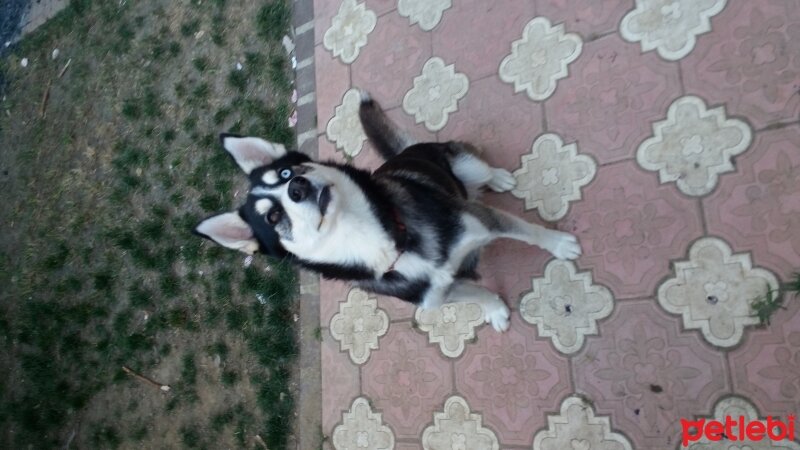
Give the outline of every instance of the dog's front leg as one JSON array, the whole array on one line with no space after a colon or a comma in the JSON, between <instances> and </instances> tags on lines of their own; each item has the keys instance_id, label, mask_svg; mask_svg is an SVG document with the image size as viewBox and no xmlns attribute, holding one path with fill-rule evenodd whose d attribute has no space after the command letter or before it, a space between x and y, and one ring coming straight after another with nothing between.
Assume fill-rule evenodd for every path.
<instances>
[{"instance_id":1,"label":"dog's front leg","mask_svg":"<svg viewBox=\"0 0 800 450\"><path fill-rule=\"evenodd\" d=\"M529 223L515 216L500 210L495 209L476 202L471 202L468 207L468 212L477 218L487 229L491 233L493 238L509 238L522 241L532 245L538 246L548 251L557 258L573 260L580 256L581 249L574 235L559 231L548 229L536 224Z\"/></svg>"}]
</instances>

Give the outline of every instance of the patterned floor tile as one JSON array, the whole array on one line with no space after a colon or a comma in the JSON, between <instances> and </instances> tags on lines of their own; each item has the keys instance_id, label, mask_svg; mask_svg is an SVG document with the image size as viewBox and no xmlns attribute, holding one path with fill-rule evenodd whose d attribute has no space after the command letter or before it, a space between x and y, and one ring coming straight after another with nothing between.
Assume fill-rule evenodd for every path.
<instances>
[{"instance_id":1,"label":"patterned floor tile","mask_svg":"<svg viewBox=\"0 0 800 450\"><path fill-rule=\"evenodd\" d=\"M354 399L360 395L360 380L358 367L351 361L346 352L341 352L338 344L327 331L322 331L321 358L322 395L322 424L324 433L328 434L332 433L334 426L341 421L342 414L347 411Z\"/></svg>"},{"instance_id":2,"label":"patterned floor tile","mask_svg":"<svg viewBox=\"0 0 800 450\"><path fill-rule=\"evenodd\" d=\"M620 25L620 33L622 37L631 42L640 42L643 51L656 50L662 58L673 61L681 59L690 53L694 48L699 35L711 31L710 19L721 11L725 7L727 0L674 0L666 2L662 0L636 0L636 8L626 14Z\"/></svg>"},{"instance_id":3,"label":"patterned floor tile","mask_svg":"<svg viewBox=\"0 0 800 450\"><path fill-rule=\"evenodd\" d=\"M417 23L424 31L429 31L436 27L441 20L443 13L452 6L452 0L398 0L397 5L398 12L402 17L407 17L412 25Z\"/></svg>"},{"instance_id":4,"label":"patterned floor tile","mask_svg":"<svg viewBox=\"0 0 800 450\"><path fill-rule=\"evenodd\" d=\"M505 333L498 333L486 326L478 332L476 343L469 345L463 357L455 363L456 383L458 390L475 410L482 411L485 426L497 432L504 445L531 445L533 437L532 431L546 426L546 411L557 411L559 402L570 391L569 372L566 359L555 354L548 342L536 339L530 329L513 322L511 328Z\"/></svg>"},{"instance_id":5,"label":"patterned floor tile","mask_svg":"<svg viewBox=\"0 0 800 450\"><path fill-rule=\"evenodd\" d=\"M749 148L752 140L752 133L748 125L740 120L727 118L723 107L709 108L701 98L694 96L684 96L673 102L667 113L667 118L653 125L654 135L643 142L639 147L637 153L637 161L644 169L658 172L660 181L665 183L674 181L682 192L691 196L699 196L707 194L715 188L720 175L734 170L732 159Z\"/></svg>"},{"instance_id":6,"label":"patterned floor tile","mask_svg":"<svg viewBox=\"0 0 800 450\"><path fill-rule=\"evenodd\" d=\"M333 338L340 343L340 350L349 352L350 359L356 364L364 364L369 358L372 351L378 349L380 338L385 335L389 327L389 319L386 313L377 306L377 300L374 294L370 294L357 288L353 288L348 293L346 302L339 304L339 311L330 321L330 332Z\"/></svg>"},{"instance_id":7,"label":"patterned floor tile","mask_svg":"<svg viewBox=\"0 0 800 450\"><path fill-rule=\"evenodd\" d=\"M681 195L671 186L658 184L657 175L643 172L632 162L624 162L599 168L595 181L586 188L583 201L576 203L565 220L575 230L583 249L583 254L577 262L581 269L591 268L596 281L610 288L617 298L641 297L654 295L657 283L669 273L670 267L669 261L684 256L690 242L702 235L698 204Z\"/></svg>"},{"instance_id":8,"label":"patterned floor tile","mask_svg":"<svg viewBox=\"0 0 800 450\"><path fill-rule=\"evenodd\" d=\"M438 344L443 355L452 358L460 356L464 350L466 343L474 339L476 327L484 324L484 313L482 307L475 303L456 303L445 305L439 308L417 309L415 316L416 323L420 330L428 334L429 343Z\"/></svg>"},{"instance_id":9,"label":"patterned floor tile","mask_svg":"<svg viewBox=\"0 0 800 450\"><path fill-rule=\"evenodd\" d=\"M526 209L535 209L541 218L548 221L556 221L566 216L570 203L581 199L581 189L593 179L597 169L595 161L585 154L579 154L575 144L566 145L557 134L547 133L539 137L534 143L531 151L521 157L521 167L512 173L517 181L516 187L511 191L514 196L524 200Z\"/></svg>"},{"instance_id":10,"label":"patterned floor tile","mask_svg":"<svg viewBox=\"0 0 800 450\"><path fill-rule=\"evenodd\" d=\"M425 449L434 450L499 450L498 439L493 431L482 426L482 417L478 414L472 413L465 399L458 396L453 396L446 401L442 412L435 412L434 417L434 423L425 429L422 436L422 444Z\"/></svg>"},{"instance_id":11,"label":"patterned floor tile","mask_svg":"<svg viewBox=\"0 0 800 450\"><path fill-rule=\"evenodd\" d=\"M536 0L536 8L537 14L548 18L554 23L564 23L568 31L579 33L584 40L592 40L596 37L617 30L621 19L625 13L634 8L634 0Z\"/></svg>"},{"instance_id":12,"label":"patterned floor tile","mask_svg":"<svg viewBox=\"0 0 800 450\"><path fill-rule=\"evenodd\" d=\"M431 56L431 36L417 27L410 27L407 19L395 13L390 13L378 18L376 29L370 36L368 45L364 47L357 61L351 66L353 86L369 91L374 97L380 101L383 108L390 109L401 104L403 97L413 86L413 78L421 73L423 65Z\"/></svg>"},{"instance_id":13,"label":"patterned floor tile","mask_svg":"<svg viewBox=\"0 0 800 450\"><path fill-rule=\"evenodd\" d=\"M763 415L782 415L800 412L800 297L786 299L786 310L774 315L768 328L750 331L742 346L731 353L730 360L735 391L751 398Z\"/></svg>"},{"instance_id":14,"label":"patterned floor tile","mask_svg":"<svg viewBox=\"0 0 800 450\"><path fill-rule=\"evenodd\" d=\"M383 411L384 420L393 430L397 438L417 438L452 390L452 376L450 363L443 358L436 347L429 346L425 335L412 330L409 324L392 324L387 335L380 342L380 351L374 353L370 359L362 368L362 392L371 399L375 407Z\"/></svg>"},{"instance_id":15,"label":"patterned floor tile","mask_svg":"<svg viewBox=\"0 0 800 450\"><path fill-rule=\"evenodd\" d=\"M456 71L454 64L448 64L442 59L438 57L433 57L424 64L421 74L414 78L412 89L405 94L402 105L405 112L415 117L416 123L423 123L427 129L434 132L442 129L447 123L450 114L458 109L458 101L465 96L469 88L469 81L465 75Z\"/></svg>"},{"instance_id":16,"label":"patterned floor tile","mask_svg":"<svg viewBox=\"0 0 800 450\"><path fill-rule=\"evenodd\" d=\"M533 448L537 450L560 450L564 449L581 450L632 450L631 443L623 435L611 431L610 421L608 417L596 416L591 404L581 397L572 396L565 399L561 406L560 414L548 416L548 428L536 433L534 440Z\"/></svg>"},{"instance_id":17,"label":"patterned floor tile","mask_svg":"<svg viewBox=\"0 0 800 450\"><path fill-rule=\"evenodd\" d=\"M566 31L563 24L553 24L545 17L537 16L526 24L521 37L511 43L511 52L501 61L498 72L502 81L512 84L515 92L525 92L532 101L543 101L550 97L556 89L558 82L569 74L568 68L581 54L583 42L579 35Z\"/></svg>"},{"instance_id":18,"label":"patterned floor tile","mask_svg":"<svg viewBox=\"0 0 800 450\"><path fill-rule=\"evenodd\" d=\"M373 411L368 399L359 396L353 403L350 410L343 415L341 424L334 429L332 440L335 450L347 450L359 448L378 450L392 450L394 446L394 437L390 428L383 424L381 414Z\"/></svg>"},{"instance_id":19,"label":"patterned floor tile","mask_svg":"<svg viewBox=\"0 0 800 450\"><path fill-rule=\"evenodd\" d=\"M510 50L510 43L520 37L526 24L534 16L532 0L495 0L488 2L481 0L460 0L453 2L452 8L447 10L432 37L434 54L452 62L473 81L496 73L501 60Z\"/></svg>"},{"instance_id":20,"label":"patterned floor tile","mask_svg":"<svg viewBox=\"0 0 800 450\"><path fill-rule=\"evenodd\" d=\"M605 318L612 312L614 304L613 297L607 288L593 284L591 276L588 272L577 273L573 262L553 260L546 266L544 277L532 279L532 291L524 295L520 303L520 313L525 321L537 326L539 336L550 338L557 349L566 354L576 353L582 346L587 336L598 334L597 321Z\"/></svg>"},{"instance_id":21,"label":"patterned floor tile","mask_svg":"<svg viewBox=\"0 0 800 450\"><path fill-rule=\"evenodd\" d=\"M658 289L658 302L667 311L674 314L681 314L685 329L700 329L707 342L720 347L731 347L737 345L744 335L745 327L758 324L758 318L753 315L750 304L752 300L766 294L767 289L774 290L778 288L778 281L772 273L761 268L753 267L750 255L745 253L733 254L728 244L721 239L705 237L692 244L688 260L674 263L675 276L665 281Z\"/></svg>"},{"instance_id":22,"label":"patterned floor tile","mask_svg":"<svg viewBox=\"0 0 800 450\"><path fill-rule=\"evenodd\" d=\"M337 150L342 151L346 158L353 158L361 152L363 145L367 138L359 118L359 109L361 102L361 94L357 89L351 88L343 96L342 103L335 108L333 117L327 122L326 131L327 138L336 145Z\"/></svg>"},{"instance_id":23,"label":"patterned floor tile","mask_svg":"<svg viewBox=\"0 0 800 450\"><path fill-rule=\"evenodd\" d=\"M791 1L754 2L728 1L729 5L713 21L714 32L700 40L696 48L681 64L687 92L702 95L712 103L726 102L728 113L745 116L758 129L775 122L797 121L800 110L800 60L797 56L798 47L796 43L800 41L800 3Z\"/></svg>"},{"instance_id":24,"label":"patterned floor tile","mask_svg":"<svg viewBox=\"0 0 800 450\"><path fill-rule=\"evenodd\" d=\"M710 233L724 237L736 251L751 251L755 263L766 267L785 280L800 267L800 209L800 199L797 189L800 184L800 155L797 150L800 146L800 125L783 129L757 133L751 150L743 154L737 161L738 172L735 176L723 177L717 190L702 201Z\"/></svg>"},{"instance_id":25,"label":"patterned floor tile","mask_svg":"<svg viewBox=\"0 0 800 450\"><path fill-rule=\"evenodd\" d=\"M724 373L725 366L724 355L707 345L696 335L681 332L678 318L670 317L658 309L653 300L619 303L611 317L600 325L601 336L587 341L585 348L574 357L572 367L577 391L589 395L599 413L612 415L614 425L631 439L635 448L673 449L680 438L680 419L698 411L707 411L710 402L729 390Z\"/></svg>"},{"instance_id":26,"label":"patterned floor tile","mask_svg":"<svg viewBox=\"0 0 800 450\"><path fill-rule=\"evenodd\" d=\"M461 140L473 143L483 150L482 157L494 165L512 171L520 165L520 155L530 150L535 139L543 130L541 105L532 102L523 94L513 94L512 90L495 76L476 81L470 81L470 93L460 101L458 110L452 114L447 126L438 133L441 139Z\"/></svg>"},{"instance_id":27,"label":"patterned floor tile","mask_svg":"<svg viewBox=\"0 0 800 450\"><path fill-rule=\"evenodd\" d=\"M651 53L642 55L635 46L625 42L614 34L585 44L580 58L570 66L570 76L560 82L555 94L545 105L549 131L558 133L567 142L577 142L579 147L592 153L601 163L605 163L633 157L638 145L651 133L651 123L664 117L670 103L681 95L677 65L668 63Z\"/></svg>"},{"instance_id":28,"label":"patterned floor tile","mask_svg":"<svg viewBox=\"0 0 800 450\"><path fill-rule=\"evenodd\" d=\"M349 66L342 63L338 58L334 58L331 54L321 46L316 46L315 51L316 83L318 87L324 86L324 89L319 89L315 95L317 107L317 122L319 131L323 131L330 119L334 116L335 108L341 104L344 96L347 91L349 86L350 70Z\"/></svg>"},{"instance_id":29,"label":"patterned floor tile","mask_svg":"<svg viewBox=\"0 0 800 450\"><path fill-rule=\"evenodd\" d=\"M349 64L353 63L360 53L362 47L367 44L368 36L375 28L377 17L373 10L367 9L364 3L359 3L355 0L342 0L339 9L332 19L330 28L325 31L323 37L323 46L344 63Z\"/></svg>"}]
</instances>

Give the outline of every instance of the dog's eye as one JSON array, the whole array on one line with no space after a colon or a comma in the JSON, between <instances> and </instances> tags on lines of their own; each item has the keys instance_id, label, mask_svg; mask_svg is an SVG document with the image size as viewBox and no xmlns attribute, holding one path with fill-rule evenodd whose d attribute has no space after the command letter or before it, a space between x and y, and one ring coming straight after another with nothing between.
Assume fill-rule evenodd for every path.
<instances>
[{"instance_id":1,"label":"dog's eye","mask_svg":"<svg viewBox=\"0 0 800 450\"><path fill-rule=\"evenodd\" d=\"M290 178L291 177L293 172L292 171L292 170L287 168L282 170L281 170L280 174L281 178L285 180Z\"/></svg>"},{"instance_id":2,"label":"dog's eye","mask_svg":"<svg viewBox=\"0 0 800 450\"><path fill-rule=\"evenodd\" d=\"M275 224L280 221L282 214L280 210L278 209L274 209L268 213L267 218L268 223L273 224Z\"/></svg>"}]
</instances>

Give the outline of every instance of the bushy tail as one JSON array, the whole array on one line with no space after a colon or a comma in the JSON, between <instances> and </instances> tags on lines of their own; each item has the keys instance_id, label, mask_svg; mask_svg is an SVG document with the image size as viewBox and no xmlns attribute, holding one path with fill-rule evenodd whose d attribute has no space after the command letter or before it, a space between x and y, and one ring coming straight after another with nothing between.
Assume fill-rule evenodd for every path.
<instances>
[{"instance_id":1,"label":"bushy tail","mask_svg":"<svg viewBox=\"0 0 800 450\"><path fill-rule=\"evenodd\" d=\"M405 132L399 129L386 115L377 102L373 100L368 92L361 90L361 101L359 111L359 117L367 137L383 158L387 160L398 154L407 147L415 143Z\"/></svg>"}]
</instances>

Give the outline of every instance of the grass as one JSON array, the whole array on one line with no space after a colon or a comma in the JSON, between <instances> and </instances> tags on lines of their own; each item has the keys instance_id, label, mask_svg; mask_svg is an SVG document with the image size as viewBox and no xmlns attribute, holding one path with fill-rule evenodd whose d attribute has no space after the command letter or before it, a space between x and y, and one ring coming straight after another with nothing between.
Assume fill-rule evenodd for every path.
<instances>
[{"instance_id":1,"label":"grass","mask_svg":"<svg viewBox=\"0 0 800 450\"><path fill-rule=\"evenodd\" d=\"M781 309L786 309L783 305L785 298L791 295L797 296L800 292L800 272L795 272L790 282L782 285L777 289L771 289L767 286L765 294L752 300L750 304L753 315L759 319L760 326L769 326L770 320L774 313Z\"/></svg>"},{"instance_id":2,"label":"grass","mask_svg":"<svg viewBox=\"0 0 800 450\"><path fill-rule=\"evenodd\" d=\"M291 268L274 261L258 261L244 270L240 258L188 233L205 216L236 207L233 193L246 182L215 141L218 132L239 130L290 145L295 137L287 125L291 77L280 40L288 27L290 9L288 1L255 2L214 0L209 2L104 2L73 0L64 11L17 45L0 64L0 136L0 167L16 169L0 180L5 196L0 205L0 286L0 396L0 448L61 448L74 430L73 448L238 448L250 446L259 434L271 449L285 448L294 405L290 373L298 349L293 322L296 277ZM120 370L123 364L174 388L168 395L157 392ZM45 119L38 118L39 102L49 81L52 86ZM244 55L242 71L232 70L229 54ZM72 63L62 78L56 77L69 57ZM62 52L58 60L49 57L55 46ZM31 63L24 70L18 62L25 56Z\"/></svg>"}]
</instances>

